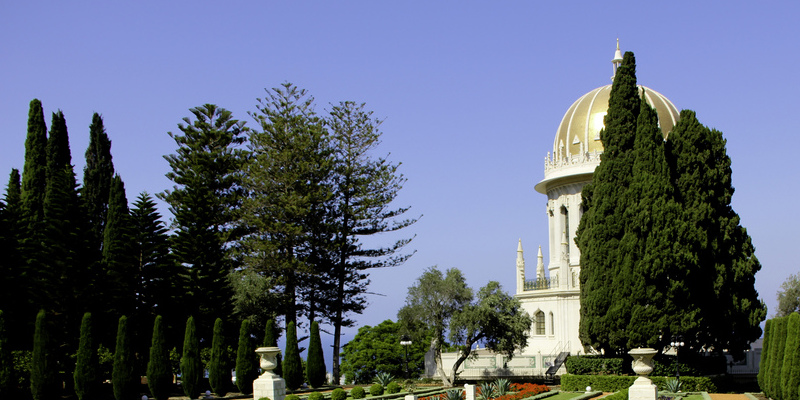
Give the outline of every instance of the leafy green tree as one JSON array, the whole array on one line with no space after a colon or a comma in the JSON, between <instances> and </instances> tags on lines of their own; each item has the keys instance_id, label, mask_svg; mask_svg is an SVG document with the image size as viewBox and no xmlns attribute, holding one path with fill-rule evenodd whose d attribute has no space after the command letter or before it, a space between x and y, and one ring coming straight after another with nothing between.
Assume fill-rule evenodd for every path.
<instances>
[{"instance_id":1,"label":"leafy green tree","mask_svg":"<svg viewBox=\"0 0 800 400\"><path fill-rule=\"evenodd\" d=\"M131 400L137 398L138 391L136 390L138 377L135 372L136 361L131 340L131 336L128 327L128 321L127 317L123 315L119 319L113 363L112 383L115 400Z\"/></svg>"},{"instance_id":2,"label":"leafy green tree","mask_svg":"<svg viewBox=\"0 0 800 400\"><path fill-rule=\"evenodd\" d=\"M249 195L243 204L242 224L249 231L243 243L249 256L245 261L246 266L273 278L283 294L282 308L287 323L296 322L303 305L298 305L298 297L305 293L311 321L317 306L313 289L321 282L317 277L322 268L314 260L329 260L324 254L319 254L320 246L328 231L323 225L327 210L325 206L331 198L330 179L332 164L331 151L323 122L314 112L313 99L304 91L287 82L283 87L267 91L268 97L259 100L258 111L250 115L260 123L260 130L250 130L250 144L253 155L246 167L243 184Z\"/></svg>"},{"instance_id":3,"label":"leafy green tree","mask_svg":"<svg viewBox=\"0 0 800 400\"><path fill-rule=\"evenodd\" d=\"M778 304L776 314L777 317L787 316L796 312L800 312L800 274L792 274L781 284L781 288L777 294L777 298Z\"/></svg>"},{"instance_id":4,"label":"leafy green tree","mask_svg":"<svg viewBox=\"0 0 800 400\"><path fill-rule=\"evenodd\" d=\"M771 319L766 321L764 331L764 337L762 345L762 349L759 367L759 371L757 376L758 384L763 392L768 395L769 380L770 378L769 373L771 360L770 355L772 335L772 331L771 331L773 320Z\"/></svg>"},{"instance_id":5,"label":"leafy green tree","mask_svg":"<svg viewBox=\"0 0 800 400\"><path fill-rule=\"evenodd\" d=\"M282 376L286 383L286 387L293 390L299 388L303 383L303 368L298 347L297 335L294 322L288 322L286 330L286 341L285 358L283 361L282 370Z\"/></svg>"},{"instance_id":6,"label":"leafy green tree","mask_svg":"<svg viewBox=\"0 0 800 400\"><path fill-rule=\"evenodd\" d=\"M200 357L199 340L196 330L194 319L191 315L187 321L182 354L180 362L181 374L181 385L185 395L192 399L198 397L200 393L200 380L203 373L201 361Z\"/></svg>"},{"instance_id":7,"label":"leafy green tree","mask_svg":"<svg viewBox=\"0 0 800 400\"><path fill-rule=\"evenodd\" d=\"M225 346L225 340L223 326L223 322L221 318L217 318L215 322L212 340L211 359L209 365L209 383L212 390L216 395L221 397L225 395L231 382Z\"/></svg>"},{"instance_id":8,"label":"leafy green tree","mask_svg":"<svg viewBox=\"0 0 800 400\"><path fill-rule=\"evenodd\" d=\"M185 294L185 307L190 307L203 331L210 331L215 318L229 315L231 311L230 302L232 293L226 277L236 266L230 253L232 245L241 237L234 225L243 195L240 183L243 166L247 156L246 151L240 148L244 140L245 124L233 118L231 112L215 105L207 104L189 110L193 117L186 117L178 126L182 134L168 133L178 146L175 154L165 156L172 170L166 176L176 184L172 189L159 194L160 198L167 202L174 216L173 225L172 248L179 264L184 266Z\"/></svg>"},{"instance_id":9,"label":"leafy green tree","mask_svg":"<svg viewBox=\"0 0 800 400\"><path fill-rule=\"evenodd\" d=\"M309 345L306 362L306 375L310 386L316 388L320 387L326 383L326 368L320 335L319 324L317 321L313 321L311 325Z\"/></svg>"},{"instance_id":10,"label":"leafy green tree","mask_svg":"<svg viewBox=\"0 0 800 400\"><path fill-rule=\"evenodd\" d=\"M749 347L749 343L761 336L760 322L766 318L766 308L754 287L755 275L761 267L746 229L740 225L740 219L733 209L731 203L734 190L731 177L731 161L726 151L726 142L719 131L705 127L698 121L693 111L683 110L669 137L668 143L669 157L678 200L683 210L679 247L688 253L691 264L684 266L685 271L694 270L697 278L685 277L684 282L706 283L707 287L693 292L708 294L706 298L696 301L700 313L695 317L698 327L688 335L697 340L695 348L727 349L734 354L740 354Z\"/></svg>"},{"instance_id":11,"label":"leafy green tree","mask_svg":"<svg viewBox=\"0 0 800 400\"><path fill-rule=\"evenodd\" d=\"M236 364L236 384L242 394L250 395L253 391L253 382L257 375L256 367L255 347L252 342L249 320L243 320L240 327L238 345Z\"/></svg>"},{"instance_id":12,"label":"leafy green tree","mask_svg":"<svg viewBox=\"0 0 800 400\"><path fill-rule=\"evenodd\" d=\"M398 317L409 330L420 332L429 329L433 330L433 339L430 345L437 363L437 368L446 386L452 386L455 380L457 370L470 355L475 344L482 342L490 350L504 354L511 358L514 353L527 345L527 335L532 322L531 317L522 310L518 300L502 291L499 282L492 281L479 290L475 299L472 290L468 288L460 271L456 269L449 269L445 276L435 267L431 267L420 276L414 286L409 288L405 306L398 312ZM445 374L441 359L441 349L445 342L444 335L448 331L448 339L458 349L459 355L450 372Z\"/></svg>"},{"instance_id":13,"label":"leafy green tree","mask_svg":"<svg viewBox=\"0 0 800 400\"><path fill-rule=\"evenodd\" d=\"M277 347L280 334L279 328L273 319L269 319L265 324L265 331L263 345L265 347ZM273 372L280 376L282 375L282 354L278 353L276 357L276 366Z\"/></svg>"},{"instance_id":14,"label":"leafy green tree","mask_svg":"<svg viewBox=\"0 0 800 400\"><path fill-rule=\"evenodd\" d=\"M252 325L257 326L261 326L281 311L279 305L281 299L280 295L275 293L275 279L251 268L231 272L228 277L233 293L233 312L242 320L246 319L250 320Z\"/></svg>"},{"instance_id":15,"label":"leafy green tree","mask_svg":"<svg viewBox=\"0 0 800 400\"><path fill-rule=\"evenodd\" d=\"M0 309L0 398L12 398L17 383L14 380L14 374L12 354L9 344L9 340L5 322L5 313Z\"/></svg>"},{"instance_id":16,"label":"leafy green tree","mask_svg":"<svg viewBox=\"0 0 800 400\"><path fill-rule=\"evenodd\" d=\"M798 398L798 388L800 385L800 314L796 313L792 313L787 317L786 344L785 343L784 357L782 361L783 365L781 372L782 392L784 399L794 399Z\"/></svg>"},{"instance_id":17,"label":"leafy green tree","mask_svg":"<svg viewBox=\"0 0 800 400\"><path fill-rule=\"evenodd\" d=\"M421 332L422 336L413 340L407 349L400 342L402 337L405 332L401 323L387 320L375 326L364 326L360 327L354 338L343 346L341 369L347 383L371 383L379 372L398 377L412 377L421 375L424 371L424 356L430 343L431 338L429 332ZM408 352L408 375L406 371L406 351Z\"/></svg>"},{"instance_id":18,"label":"leafy green tree","mask_svg":"<svg viewBox=\"0 0 800 400\"><path fill-rule=\"evenodd\" d=\"M78 348L75 370L73 375L75 390L79 400L89 400L97 398L100 380L99 371L99 363L97 351L97 344L94 338L94 329L91 313L86 312L83 317L80 329L80 340Z\"/></svg>"},{"instance_id":19,"label":"leafy green tree","mask_svg":"<svg viewBox=\"0 0 800 400\"><path fill-rule=\"evenodd\" d=\"M40 310L36 317L33 348L30 370L30 377L31 393L34 400L48 400L58 395L58 389L56 385L55 368L55 362L51 348L53 344L49 336L49 328L45 310Z\"/></svg>"},{"instance_id":20,"label":"leafy green tree","mask_svg":"<svg viewBox=\"0 0 800 400\"><path fill-rule=\"evenodd\" d=\"M401 230L413 224L417 219L400 219L410 208L390 208L406 180L398 171L400 164L391 163L386 157L371 157L379 145L381 133L378 128L383 121L373 118L373 112L365 110L365 105L346 101L333 107L326 121L331 137L331 145L334 151L333 188L331 227L337 240L332 255L333 268L328 279L332 282L335 292L328 296L331 301L330 309L334 328L333 363L333 380L339 381L339 353L342 327L352 326L353 321L346 318L347 313L361 313L366 304L363 296L367 289L367 269L401 265L410 255L394 255L409 243L411 239L401 239L386 247L365 246L361 238L372 238L379 234Z\"/></svg>"},{"instance_id":21,"label":"leafy green tree","mask_svg":"<svg viewBox=\"0 0 800 400\"><path fill-rule=\"evenodd\" d=\"M155 319L147 368L148 387L152 395L159 400L167 400L170 394L172 385L172 373L170 363L170 357L165 335L162 316L158 315Z\"/></svg>"},{"instance_id":22,"label":"leafy green tree","mask_svg":"<svg viewBox=\"0 0 800 400\"><path fill-rule=\"evenodd\" d=\"M19 170L12 168L4 200L4 204L0 201L0 252L4 255L0 261L0 287L5 288L0 295L0 304L3 304L6 321L17 321L17 328L10 332L6 332L9 343L27 343L30 339L26 328L30 324L21 322L30 320L24 299L27 295L22 257L20 245L23 236L20 193L21 189L21 179Z\"/></svg>"}]
</instances>

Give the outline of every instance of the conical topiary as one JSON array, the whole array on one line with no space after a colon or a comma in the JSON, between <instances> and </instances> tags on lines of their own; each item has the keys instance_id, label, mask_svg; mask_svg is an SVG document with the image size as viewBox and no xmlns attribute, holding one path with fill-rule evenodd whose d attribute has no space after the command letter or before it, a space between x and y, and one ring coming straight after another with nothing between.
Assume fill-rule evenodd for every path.
<instances>
[{"instance_id":1,"label":"conical topiary","mask_svg":"<svg viewBox=\"0 0 800 400\"><path fill-rule=\"evenodd\" d=\"M214 327L212 341L211 357L209 365L209 382L211 389L217 396L222 397L227 393L230 382L230 376L225 349L225 344L223 326L223 321L217 317Z\"/></svg>"},{"instance_id":2,"label":"conical topiary","mask_svg":"<svg viewBox=\"0 0 800 400\"><path fill-rule=\"evenodd\" d=\"M167 347L163 324L163 319L160 315L155 318L147 368L148 387L152 396L159 400L167 400L170 394L172 386L172 375L169 355L169 351Z\"/></svg>"},{"instance_id":3,"label":"conical topiary","mask_svg":"<svg viewBox=\"0 0 800 400\"><path fill-rule=\"evenodd\" d=\"M257 377L255 347L252 343L252 339L250 333L250 324L249 320L244 320L241 324L240 329L236 365L236 384L240 392L247 395L253 393L253 380Z\"/></svg>"},{"instance_id":4,"label":"conical topiary","mask_svg":"<svg viewBox=\"0 0 800 400\"><path fill-rule=\"evenodd\" d=\"M136 383L136 376L134 372L135 364L135 358L132 347L131 341L129 336L126 315L119 318L116 342L113 364L112 377L112 383L114 395L117 400L125 400L137 398Z\"/></svg>"},{"instance_id":5,"label":"conical topiary","mask_svg":"<svg viewBox=\"0 0 800 400\"><path fill-rule=\"evenodd\" d=\"M99 381L99 364L94 336L92 318L91 313L86 312L83 317L80 329L80 338L75 369L73 376L75 392L79 400L87 400L96 398Z\"/></svg>"},{"instance_id":6,"label":"conical topiary","mask_svg":"<svg viewBox=\"0 0 800 400\"><path fill-rule=\"evenodd\" d=\"M280 336L278 328L274 320L271 319L266 322L265 327L265 332L263 346L266 347L277 347L278 343L277 341ZM276 357L276 366L273 372L278 375L282 377L282 354L278 353Z\"/></svg>"},{"instance_id":7,"label":"conical topiary","mask_svg":"<svg viewBox=\"0 0 800 400\"><path fill-rule=\"evenodd\" d=\"M185 395L192 399L197 398L200 393L200 380L203 373L199 351L199 341L193 316L187 320L186 326L183 349L180 365L182 377L181 384Z\"/></svg>"},{"instance_id":8,"label":"conical topiary","mask_svg":"<svg viewBox=\"0 0 800 400\"><path fill-rule=\"evenodd\" d=\"M326 369L320 335L319 326L317 320L311 323L309 345L306 364L306 374L309 385L315 388L322 386L326 380Z\"/></svg>"},{"instance_id":9,"label":"conical topiary","mask_svg":"<svg viewBox=\"0 0 800 400\"><path fill-rule=\"evenodd\" d=\"M283 362L283 378L285 381L287 389L297 389L303 384L303 372L302 361L299 354L295 324L291 322L287 325L286 334L286 356Z\"/></svg>"}]
</instances>

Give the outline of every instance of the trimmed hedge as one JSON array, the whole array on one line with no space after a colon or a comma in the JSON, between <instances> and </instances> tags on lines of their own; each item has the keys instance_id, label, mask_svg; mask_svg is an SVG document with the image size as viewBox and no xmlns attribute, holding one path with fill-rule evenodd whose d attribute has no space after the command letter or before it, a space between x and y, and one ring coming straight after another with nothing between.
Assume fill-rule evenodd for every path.
<instances>
[{"instance_id":1,"label":"trimmed hedge","mask_svg":"<svg viewBox=\"0 0 800 400\"><path fill-rule=\"evenodd\" d=\"M401 386L397 383L393 381L388 384L386 388L386 392L389 394L393 394L398 393L402 390Z\"/></svg>"},{"instance_id":2,"label":"trimmed hedge","mask_svg":"<svg viewBox=\"0 0 800 400\"><path fill-rule=\"evenodd\" d=\"M307 398L307 400L324 400L325 396L322 393L318 392L314 392L310 394L309 394Z\"/></svg>"},{"instance_id":3,"label":"trimmed hedge","mask_svg":"<svg viewBox=\"0 0 800 400\"><path fill-rule=\"evenodd\" d=\"M284 400L300 400L300 397L298 395L290 394L291 395L287 395Z\"/></svg>"},{"instance_id":4,"label":"trimmed hedge","mask_svg":"<svg viewBox=\"0 0 800 400\"><path fill-rule=\"evenodd\" d=\"M361 386L357 386L350 390L350 396L354 399L362 399L366 396L364 388Z\"/></svg>"},{"instance_id":5,"label":"trimmed hedge","mask_svg":"<svg viewBox=\"0 0 800 400\"><path fill-rule=\"evenodd\" d=\"M623 368L623 358L607 358L600 356L589 355L591 356L571 356L566 359L566 366L567 370L570 374L581 375L612 374L620 375L624 373Z\"/></svg>"},{"instance_id":6,"label":"trimmed hedge","mask_svg":"<svg viewBox=\"0 0 800 400\"><path fill-rule=\"evenodd\" d=\"M561 376L561 388L565 391L583 391L588 385L594 390L606 392L615 392L623 390L631 386L637 377L633 376L599 375L577 375L567 374ZM716 392L717 388L710 377L701 377L681 376L682 390L686 392L694 391ZM651 376L650 378L662 391L665 387L665 382L673 377L667 377Z\"/></svg>"},{"instance_id":7,"label":"trimmed hedge","mask_svg":"<svg viewBox=\"0 0 800 400\"><path fill-rule=\"evenodd\" d=\"M382 385L378 383L376 383L371 386L370 387L369 391L372 396L378 396L383 395L384 391L384 389Z\"/></svg>"},{"instance_id":8,"label":"trimmed hedge","mask_svg":"<svg viewBox=\"0 0 800 400\"><path fill-rule=\"evenodd\" d=\"M340 388L335 388L331 393L331 400L346 400L347 396L347 393L344 389Z\"/></svg>"}]
</instances>

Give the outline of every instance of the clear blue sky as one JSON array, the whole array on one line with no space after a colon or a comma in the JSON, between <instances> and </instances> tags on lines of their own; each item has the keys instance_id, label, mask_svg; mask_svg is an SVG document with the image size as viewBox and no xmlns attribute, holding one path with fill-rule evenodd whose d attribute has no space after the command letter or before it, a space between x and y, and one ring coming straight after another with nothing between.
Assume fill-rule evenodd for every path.
<instances>
[{"instance_id":1,"label":"clear blue sky","mask_svg":"<svg viewBox=\"0 0 800 400\"><path fill-rule=\"evenodd\" d=\"M624 51L635 51L639 82L664 94L679 108L695 109L702 123L723 131L733 163L734 207L750 233L763 266L755 283L772 316L780 283L799 268L796 260L798 209L798 115L800 8L796 2L679 2L438 1L341 1L333 2L221 1L53 2L6 2L0 13L0 170L3 186L12 167L22 169L28 105L33 97L42 100L49 124L51 112L62 109L68 122L74 164L80 178L92 112L102 113L111 140L115 166L125 182L129 200L142 191L157 193L170 187L164 156L177 148L168 135L193 106L215 102L245 121L264 90L288 81L310 91L321 109L342 99L363 102L384 120L381 153L400 163L408 181L397 203L425 216L406 233L418 235L410 247L418 253L402 267L372 273L370 305L357 322L372 325L396 316L409 286L428 266L459 267L475 288L495 279L513 293L517 239L522 238L529 268L534 268L537 245L547 245L546 198L532 189L543 176L543 161L562 117L575 98L609 81L616 37Z\"/></svg>"}]
</instances>

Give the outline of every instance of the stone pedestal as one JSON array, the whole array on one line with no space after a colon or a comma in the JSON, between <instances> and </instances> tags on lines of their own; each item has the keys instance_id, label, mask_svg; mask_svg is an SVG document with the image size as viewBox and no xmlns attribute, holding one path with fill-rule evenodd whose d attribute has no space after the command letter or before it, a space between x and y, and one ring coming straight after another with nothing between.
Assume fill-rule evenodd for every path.
<instances>
[{"instance_id":1,"label":"stone pedestal","mask_svg":"<svg viewBox=\"0 0 800 400\"><path fill-rule=\"evenodd\" d=\"M414 394L408 394L404 396L404 400L417 400L417 396Z\"/></svg>"},{"instance_id":2,"label":"stone pedestal","mask_svg":"<svg viewBox=\"0 0 800 400\"><path fill-rule=\"evenodd\" d=\"M628 400L657 400L657 388L650 379L646 377L653 370L652 363L652 358L658 352L654 349L650 348L637 348L628 352L633 357L632 370L640 376L635 380L633 385L629 388L628 395Z\"/></svg>"},{"instance_id":3,"label":"stone pedestal","mask_svg":"<svg viewBox=\"0 0 800 400\"><path fill-rule=\"evenodd\" d=\"M277 366L276 357L280 353L280 349L276 347L262 347L255 350L260 356L260 366L264 373L253 382L253 395L255 400L266 397L272 400L284 400L286 393L285 381L271 371Z\"/></svg>"},{"instance_id":4,"label":"stone pedestal","mask_svg":"<svg viewBox=\"0 0 800 400\"><path fill-rule=\"evenodd\" d=\"M472 384L465 384L464 387L465 396L465 400L476 400L476 386Z\"/></svg>"}]
</instances>

